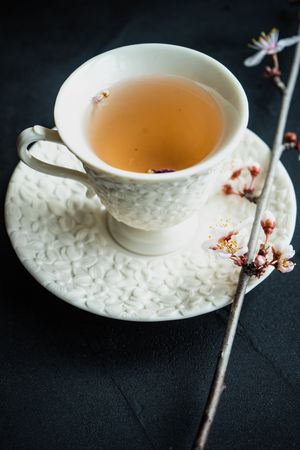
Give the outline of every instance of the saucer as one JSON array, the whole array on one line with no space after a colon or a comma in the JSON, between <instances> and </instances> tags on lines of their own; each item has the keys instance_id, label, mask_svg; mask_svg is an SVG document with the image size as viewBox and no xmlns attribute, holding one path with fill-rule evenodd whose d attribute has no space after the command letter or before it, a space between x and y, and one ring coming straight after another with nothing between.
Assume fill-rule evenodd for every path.
<instances>
[{"instance_id":1,"label":"saucer","mask_svg":"<svg viewBox=\"0 0 300 450\"><path fill-rule=\"evenodd\" d=\"M174 253L160 256L141 256L125 250L112 239L107 228L107 213L97 197L89 199L85 196L86 187L71 180L53 177L36 172L20 162L12 175L7 192L5 207L6 227L17 256L35 279L53 294L75 306L96 314L113 318L135 321L163 321L187 318L210 312L225 306L232 301L238 279L239 269L230 262L209 253L202 248L203 241L207 239L210 227L225 219L237 223L248 217L254 217L255 204L236 196L226 196L221 192L226 176L221 176L204 208L199 213L199 230L190 242ZM296 203L293 185L284 167L280 162L268 207L277 218L277 226L272 236L272 242L290 243L294 230L296 214ZM250 160L259 162L263 170L256 181L261 185L270 155L268 146L251 131L247 130L241 143L233 154L233 159L238 158L244 163ZM82 169L81 163L63 146L46 142L39 142L31 148L32 153L45 161L73 168ZM249 284L248 291L260 283L270 274L271 270L260 279L252 279ZM232 159L221 172L228 175Z\"/></svg>"}]
</instances>

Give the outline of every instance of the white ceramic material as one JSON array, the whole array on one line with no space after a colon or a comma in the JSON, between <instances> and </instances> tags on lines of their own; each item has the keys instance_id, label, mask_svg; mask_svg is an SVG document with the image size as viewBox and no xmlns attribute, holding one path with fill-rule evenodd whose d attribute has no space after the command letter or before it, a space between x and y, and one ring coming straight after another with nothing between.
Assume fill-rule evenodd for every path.
<instances>
[{"instance_id":1,"label":"white ceramic material","mask_svg":"<svg viewBox=\"0 0 300 450\"><path fill-rule=\"evenodd\" d=\"M171 251L183 244L182 236L192 236L197 218L190 219L201 207L206 200L224 160L229 158L230 154L241 138L247 126L248 114L248 106L246 96L240 84L230 71L217 61L206 55L187 48L163 44L140 44L116 49L97 56L79 67L63 84L57 96L54 114L57 131L38 126L23 131L19 137L18 146L20 157L30 167L48 174L75 179L85 184L89 189L89 196L95 191L113 218L120 222L110 221L110 228L116 240L126 247L139 253L147 253L147 247L154 254L160 254L162 239L166 242L167 251ZM85 124L92 97L101 90L109 88L112 83L128 78L152 74L170 74L185 77L202 83L213 89L235 108L236 114L226 114L226 130L220 144L210 157L201 163L185 170L163 174L145 174L129 172L114 168L101 161L90 149L85 130ZM28 144L40 140L46 140L65 144L82 163L85 172L72 171L40 162L28 150ZM163 234L145 232L164 229ZM135 229L144 230L139 232L135 233ZM173 238L177 232L177 239Z\"/></svg>"},{"instance_id":2,"label":"white ceramic material","mask_svg":"<svg viewBox=\"0 0 300 450\"><path fill-rule=\"evenodd\" d=\"M151 257L133 254L118 246L108 233L106 223L107 213L97 197L89 199L84 196L85 189L81 184L67 179L62 180L35 172L20 162L13 175L7 193L5 208L7 230L17 255L27 269L44 287L57 296L75 306L94 313L114 318L138 321L155 321L180 319L206 313L227 305L231 301L237 281L238 269L229 261L209 254L202 249L201 244L210 232L209 228L225 218L237 223L248 217L254 217L255 206L246 200L233 196L225 196L221 191L222 183L228 180L219 177L213 193L205 206L205 215L199 214L199 227L193 239L179 251L168 255ZM270 242L290 243L295 225L296 203L293 187L286 170L279 164L268 207L275 215L278 223ZM244 162L251 159L260 163L264 169L258 179L258 184L262 181L270 153L267 146L253 132L247 131L242 142L235 151L233 156L242 158ZM82 165L65 147L51 143L36 143L31 153L47 162L59 164L80 170ZM252 280L249 289L261 282L265 278ZM229 175L227 168L228 163L222 170Z\"/></svg>"}]
</instances>

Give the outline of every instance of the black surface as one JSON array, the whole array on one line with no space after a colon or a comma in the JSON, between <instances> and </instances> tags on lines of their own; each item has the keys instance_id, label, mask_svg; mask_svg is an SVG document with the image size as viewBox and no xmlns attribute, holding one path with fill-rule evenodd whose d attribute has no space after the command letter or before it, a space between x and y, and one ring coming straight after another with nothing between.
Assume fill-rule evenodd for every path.
<instances>
[{"instance_id":1,"label":"black surface","mask_svg":"<svg viewBox=\"0 0 300 450\"><path fill-rule=\"evenodd\" d=\"M0 448L7 450L116 450L190 450L207 395L228 311L221 311L193 319L157 324L138 324L106 319L83 312L54 297L33 280L16 257L4 229L2 214L1 219L1 260L5 265L1 288L0 343ZM280 97L271 84L261 77L262 65L249 70L243 67L242 60L251 53L245 45L251 37L276 25L286 37L294 34L296 26L295 9L288 6L286 1L198 1L147 3L132 1L128 4L76 2L42 2L34 6L28 3L6 5L7 11L1 11L1 82L0 135L1 199L2 211L7 183L18 161L15 144L16 134L33 123L53 127L53 107L56 94L63 80L81 63L100 52L122 45L143 42L166 42L190 47L207 53L221 61L239 78L247 93L250 105L250 128L271 144ZM275 273L246 297L227 377L227 386L207 448L222 450L284 449L300 448L299 423L299 392L300 376L299 345L299 292L300 288L299 227L293 239L298 266L293 273L286 275ZM300 166L296 161L296 155L292 153L283 157L298 194L300 190ZM299 82L287 129L299 131L299 97L300 87ZM288 67L293 52L289 48L281 56L283 70Z\"/></svg>"}]
</instances>

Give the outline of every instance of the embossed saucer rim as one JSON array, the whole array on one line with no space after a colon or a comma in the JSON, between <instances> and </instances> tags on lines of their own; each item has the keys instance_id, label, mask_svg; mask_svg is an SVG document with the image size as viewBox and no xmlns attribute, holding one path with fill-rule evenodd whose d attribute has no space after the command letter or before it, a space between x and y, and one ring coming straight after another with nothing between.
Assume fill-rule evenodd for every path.
<instances>
[{"instance_id":1,"label":"embossed saucer rim","mask_svg":"<svg viewBox=\"0 0 300 450\"><path fill-rule=\"evenodd\" d=\"M184 315L168 315L167 308L164 316L159 316L158 313L147 316L138 314L131 316L130 314L124 315L119 313L115 313L110 309L100 312L100 306L98 309L93 302L81 303L74 298L69 297L57 288L46 279L42 279L31 260L25 258L17 245L17 237L11 233L13 217L8 213L9 202L10 198L13 193L13 182L18 181L19 173L16 169L12 176L8 189L5 206L5 212L6 226L17 255L27 270L32 274L34 278L53 294L65 301L84 310L100 315L116 319L131 321L153 322L158 321L179 320L195 316L216 310L229 304L231 300L226 299L220 303L212 301L210 305L205 305L197 311L185 312ZM295 194L292 183L284 166L280 162L280 176L288 193L286 198L290 201L288 216L287 230L285 230L285 242L290 241L292 237L295 225L296 215L296 201ZM256 143L258 147L266 147L265 143L253 133L248 130L244 141L251 140ZM109 243L114 246L114 251L129 257L133 256L134 259L144 261L144 257L130 254L113 242ZM253 279L248 287L247 292L251 290L266 278L271 272L270 270L261 280ZM173 253L174 257L178 256L183 259L184 248L179 251ZM33 171L24 166L25 170L29 171L32 177L39 176ZM230 198L224 198L230 210ZM50 178L55 183L60 183L61 179ZM151 257L151 260L159 260L164 257ZM174 314L173 306L170 305L169 310ZM215 264L221 265L220 261L215 259ZM233 268L229 265L226 271L229 271ZM199 302L201 302L201 296L199 293ZM18 167L23 163L19 163ZM67 183L75 183L73 181ZM199 278L199 285L201 281Z\"/></svg>"}]
</instances>

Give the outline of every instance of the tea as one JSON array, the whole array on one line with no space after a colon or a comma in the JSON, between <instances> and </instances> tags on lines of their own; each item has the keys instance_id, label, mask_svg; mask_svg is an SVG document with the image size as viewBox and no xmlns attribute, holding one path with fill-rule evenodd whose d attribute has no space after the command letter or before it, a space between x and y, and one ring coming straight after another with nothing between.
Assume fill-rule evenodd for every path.
<instances>
[{"instance_id":1,"label":"tea","mask_svg":"<svg viewBox=\"0 0 300 450\"><path fill-rule=\"evenodd\" d=\"M220 103L213 94L211 90L196 82L184 78L173 76L148 76L131 79L114 84L105 91L101 92L95 97L88 123L88 136L91 147L99 158L111 166L121 169L134 172L145 172L165 169L178 170L185 169L198 163L216 148L222 137L224 129L224 114Z\"/></svg>"}]
</instances>

